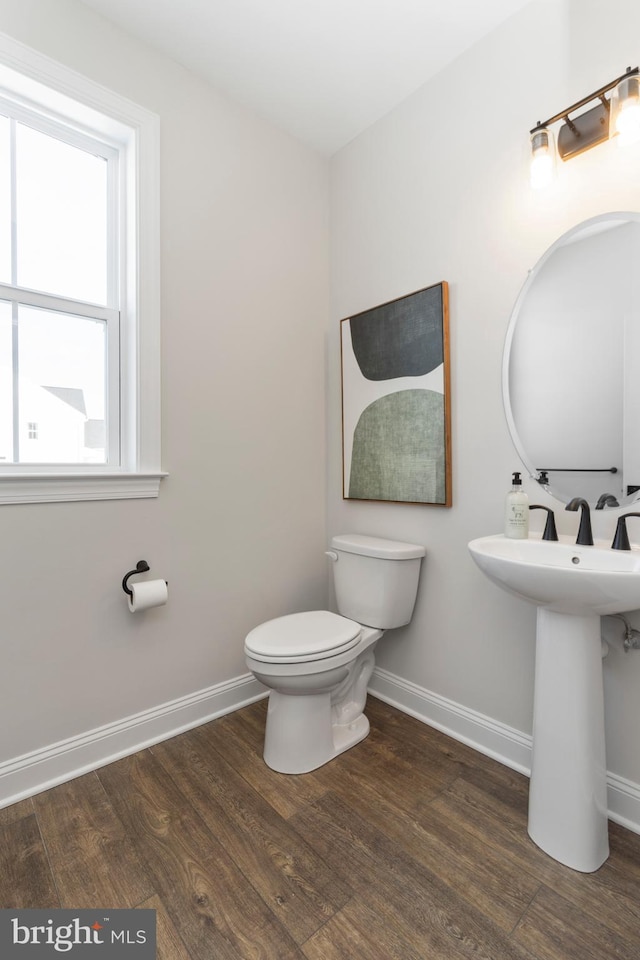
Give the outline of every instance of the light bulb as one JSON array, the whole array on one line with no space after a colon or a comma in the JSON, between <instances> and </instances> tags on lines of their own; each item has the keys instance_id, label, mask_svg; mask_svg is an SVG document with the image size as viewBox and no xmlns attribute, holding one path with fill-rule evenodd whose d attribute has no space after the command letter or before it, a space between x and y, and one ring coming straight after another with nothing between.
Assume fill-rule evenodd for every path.
<instances>
[{"instance_id":1,"label":"light bulb","mask_svg":"<svg viewBox=\"0 0 640 960\"><path fill-rule=\"evenodd\" d=\"M547 186L553 178L554 164L553 143L548 131L544 127L534 131L531 136L531 143L532 155L530 173L530 181L533 189L541 189Z\"/></svg>"},{"instance_id":2,"label":"light bulb","mask_svg":"<svg viewBox=\"0 0 640 960\"><path fill-rule=\"evenodd\" d=\"M611 107L611 114L612 134L616 136L620 145L625 146L640 140L640 77L634 75L623 79L616 88L612 96Z\"/></svg>"},{"instance_id":3,"label":"light bulb","mask_svg":"<svg viewBox=\"0 0 640 960\"><path fill-rule=\"evenodd\" d=\"M637 142L640 138L640 101L633 99L629 99L622 104L619 112L616 118L616 130L619 135L621 145L625 145Z\"/></svg>"}]
</instances>

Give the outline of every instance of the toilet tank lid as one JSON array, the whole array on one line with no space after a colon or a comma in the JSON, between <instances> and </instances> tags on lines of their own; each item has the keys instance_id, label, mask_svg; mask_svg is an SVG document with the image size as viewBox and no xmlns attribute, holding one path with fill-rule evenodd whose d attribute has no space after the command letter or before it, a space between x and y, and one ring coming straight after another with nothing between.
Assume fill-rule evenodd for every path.
<instances>
[{"instance_id":1,"label":"toilet tank lid","mask_svg":"<svg viewBox=\"0 0 640 960\"><path fill-rule=\"evenodd\" d=\"M425 556L425 548L421 545L358 534L335 535L331 542L332 549L360 555L393 560L404 560L417 558Z\"/></svg>"}]
</instances>

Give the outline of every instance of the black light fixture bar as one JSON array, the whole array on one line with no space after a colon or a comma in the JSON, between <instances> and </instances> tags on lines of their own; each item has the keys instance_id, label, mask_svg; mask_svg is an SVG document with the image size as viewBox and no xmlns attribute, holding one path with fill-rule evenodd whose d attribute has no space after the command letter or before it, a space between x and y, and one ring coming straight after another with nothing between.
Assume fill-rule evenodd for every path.
<instances>
[{"instance_id":1,"label":"black light fixture bar","mask_svg":"<svg viewBox=\"0 0 640 960\"><path fill-rule=\"evenodd\" d=\"M608 102L604 96L609 91L615 87L623 80L640 73L640 67L631 68L629 67L624 74L569 107L543 122L539 122L530 132L532 134L539 130L544 129L560 120L565 120L575 126L576 122L579 118L569 121L569 114L578 109L597 99L601 99L602 103L593 109L601 110L606 102L608 109Z\"/></svg>"}]
</instances>

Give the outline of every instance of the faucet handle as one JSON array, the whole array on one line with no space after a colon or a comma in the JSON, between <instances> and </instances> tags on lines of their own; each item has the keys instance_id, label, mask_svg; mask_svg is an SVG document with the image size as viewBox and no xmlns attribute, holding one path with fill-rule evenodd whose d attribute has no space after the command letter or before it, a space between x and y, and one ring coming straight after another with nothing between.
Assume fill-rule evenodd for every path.
<instances>
[{"instance_id":1,"label":"faucet handle","mask_svg":"<svg viewBox=\"0 0 640 960\"><path fill-rule=\"evenodd\" d=\"M605 506L617 507L621 506L614 495L607 493L603 493L598 499L595 508L597 510L603 510Z\"/></svg>"},{"instance_id":2,"label":"faucet handle","mask_svg":"<svg viewBox=\"0 0 640 960\"><path fill-rule=\"evenodd\" d=\"M612 549L623 550L630 550L631 546L629 541L626 523L626 517L640 517L640 513L634 512L630 512L619 517L617 523L614 539L612 543Z\"/></svg>"},{"instance_id":3,"label":"faucet handle","mask_svg":"<svg viewBox=\"0 0 640 960\"><path fill-rule=\"evenodd\" d=\"M558 541L558 536L555 521L555 517L553 511L549 508L540 504L531 504L529 508L530 510L539 509L547 511L547 516L542 539L548 541Z\"/></svg>"}]
</instances>

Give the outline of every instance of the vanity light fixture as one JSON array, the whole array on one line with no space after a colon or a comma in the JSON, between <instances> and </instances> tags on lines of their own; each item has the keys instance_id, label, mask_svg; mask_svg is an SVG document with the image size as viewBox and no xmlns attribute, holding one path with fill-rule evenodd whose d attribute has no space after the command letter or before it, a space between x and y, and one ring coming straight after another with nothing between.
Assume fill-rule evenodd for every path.
<instances>
[{"instance_id":1,"label":"vanity light fixture","mask_svg":"<svg viewBox=\"0 0 640 960\"><path fill-rule=\"evenodd\" d=\"M585 151L609 138L618 137L622 146L640 140L640 69L629 67L624 74L544 122L540 122L530 131L532 159L531 164L531 183L534 188L544 187L552 178L555 159L553 135L549 128L559 121L563 121L557 136L557 155L564 161ZM584 112L574 117L568 116L595 101L599 101ZM612 90L610 98L605 95Z\"/></svg>"}]
</instances>

